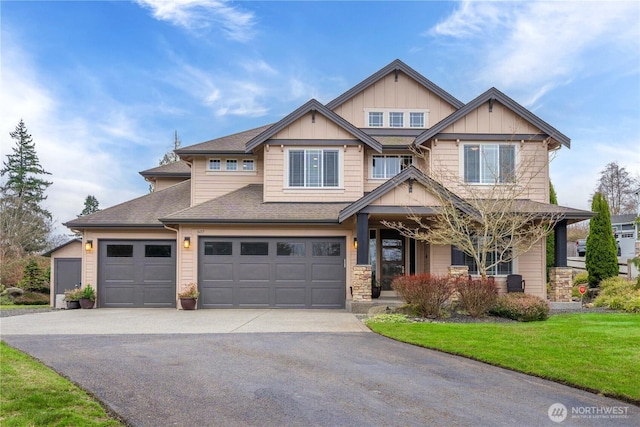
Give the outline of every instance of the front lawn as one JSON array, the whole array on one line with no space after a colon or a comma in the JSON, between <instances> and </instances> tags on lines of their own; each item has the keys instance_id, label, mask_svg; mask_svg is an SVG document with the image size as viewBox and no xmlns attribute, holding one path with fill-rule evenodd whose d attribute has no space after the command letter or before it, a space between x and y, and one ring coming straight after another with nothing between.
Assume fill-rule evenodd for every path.
<instances>
[{"instance_id":1,"label":"front lawn","mask_svg":"<svg viewBox=\"0 0 640 427\"><path fill-rule=\"evenodd\" d=\"M72 383L29 356L8 346L4 342L0 342L0 357L2 361L0 365L0 425L8 427L15 426L121 426L120 422L108 416L104 409L87 394Z\"/></svg>"},{"instance_id":2,"label":"front lawn","mask_svg":"<svg viewBox=\"0 0 640 427\"><path fill-rule=\"evenodd\" d=\"M640 315L618 313L557 314L542 322L518 323L383 323L368 322L368 326L374 331L388 337L401 341L468 357L495 365L504 367L636 403L640 403Z\"/></svg>"}]
</instances>

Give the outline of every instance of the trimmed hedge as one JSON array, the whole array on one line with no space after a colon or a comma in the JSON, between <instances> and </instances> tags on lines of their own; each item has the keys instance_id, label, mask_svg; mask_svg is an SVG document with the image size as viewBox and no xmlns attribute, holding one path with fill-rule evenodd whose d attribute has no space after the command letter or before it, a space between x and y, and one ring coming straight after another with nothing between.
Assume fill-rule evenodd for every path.
<instances>
[{"instance_id":1,"label":"trimmed hedge","mask_svg":"<svg viewBox=\"0 0 640 427\"><path fill-rule=\"evenodd\" d=\"M547 301L533 295L521 293L510 293L500 296L497 300L496 305L490 310L490 314L523 322L547 320L549 312L549 305Z\"/></svg>"},{"instance_id":2,"label":"trimmed hedge","mask_svg":"<svg viewBox=\"0 0 640 427\"><path fill-rule=\"evenodd\" d=\"M498 298L498 293L496 285L494 281L487 278L475 279L459 279L456 283L456 287L459 297L459 302L462 308L472 317L479 317L488 313L491 308L495 305Z\"/></svg>"}]
</instances>

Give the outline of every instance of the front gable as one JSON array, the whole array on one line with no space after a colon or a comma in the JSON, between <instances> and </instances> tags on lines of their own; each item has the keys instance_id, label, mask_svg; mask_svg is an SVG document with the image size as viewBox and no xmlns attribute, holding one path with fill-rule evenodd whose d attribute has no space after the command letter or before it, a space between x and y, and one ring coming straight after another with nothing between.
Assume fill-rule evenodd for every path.
<instances>
[{"instance_id":1,"label":"front gable","mask_svg":"<svg viewBox=\"0 0 640 427\"><path fill-rule=\"evenodd\" d=\"M338 140L357 141L357 138L343 127L321 114L310 111L279 131L269 139L271 143L278 143L278 140L331 140L336 141Z\"/></svg>"}]
</instances>

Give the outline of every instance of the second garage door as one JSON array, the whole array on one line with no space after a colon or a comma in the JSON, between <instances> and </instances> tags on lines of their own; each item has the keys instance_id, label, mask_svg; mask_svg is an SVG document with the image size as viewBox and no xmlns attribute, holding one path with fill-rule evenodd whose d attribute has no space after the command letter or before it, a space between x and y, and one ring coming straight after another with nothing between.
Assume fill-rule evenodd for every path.
<instances>
[{"instance_id":1,"label":"second garage door","mask_svg":"<svg viewBox=\"0 0 640 427\"><path fill-rule=\"evenodd\" d=\"M199 242L199 283L201 295L198 302L202 308L245 307L249 308L266 307L295 308L344 308L346 292L345 287L345 238L271 238L237 237L230 238L200 237Z\"/></svg>"}]
</instances>

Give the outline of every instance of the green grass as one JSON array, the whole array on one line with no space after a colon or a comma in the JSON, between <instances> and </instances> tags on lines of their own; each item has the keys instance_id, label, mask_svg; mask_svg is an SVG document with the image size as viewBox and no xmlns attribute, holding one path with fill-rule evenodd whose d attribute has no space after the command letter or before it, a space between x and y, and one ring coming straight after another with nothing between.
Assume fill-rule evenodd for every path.
<instances>
[{"instance_id":1,"label":"green grass","mask_svg":"<svg viewBox=\"0 0 640 427\"><path fill-rule=\"evenodd\" d=\"M1 358L0 373L2 380L0 384L0 424L4 427L19 426L122 426L120 422L107 415L104 409L87 394L72 383L27 355L0 342L0 354Z\"/></svg>"},{"instance_id":2,"label":"green grass","mask_svg":"<svg viewBox=\"0 0 640 427\"><path fill-rule=\"evenodd\" d=\"M463 324L445 323L367 323L372 330L393 339L474 359L636 403L640 403L640 315L617 313L557 314L542 322L518 323Z\"/></svg>"}]
</instances>

